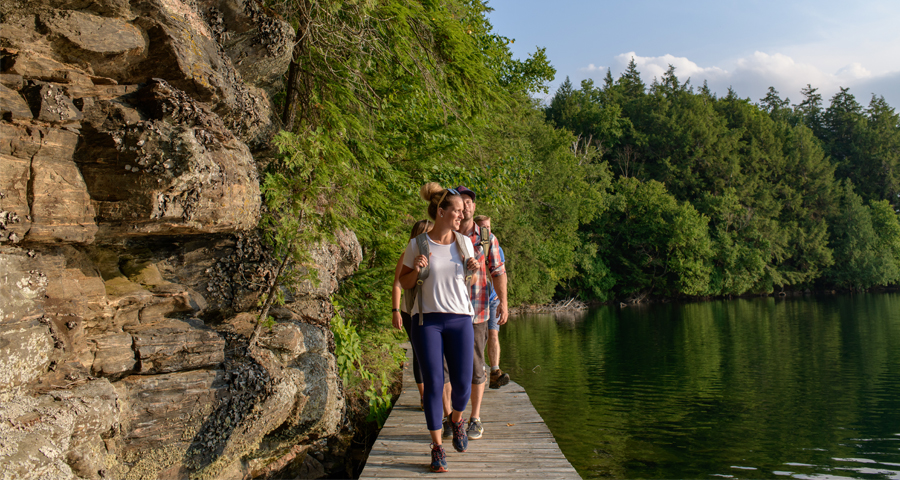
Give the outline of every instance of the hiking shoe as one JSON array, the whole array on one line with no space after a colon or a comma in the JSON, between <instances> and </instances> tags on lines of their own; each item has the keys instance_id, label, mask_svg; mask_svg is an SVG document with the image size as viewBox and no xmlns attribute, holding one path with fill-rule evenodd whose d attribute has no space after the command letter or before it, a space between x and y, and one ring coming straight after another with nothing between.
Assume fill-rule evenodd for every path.
<instances>
[{"instance_id":1,"label":"hiking shoe","mask_svg":"<svg viewBox=\"0 0 900 480\"><path fill-rule=\"evenodd\" d=\"M484 429L479 417L475 419L469 419L468 425L467 432L468 437L472 439L478 439L482 438Z\"/></svg>"},{"instance_id":2,"label":"hiking shoe","mask_svg":"<svg viewBox=\"0 0 900 480\"><path fill-rule=\"evenodd\" d=\"M445 472L449 472L446 460L446 455L444 450L441 445L432 445L431 457L432 457L430 468L432 472L438 473Z\"/></svg>"},{"instance_id":3,"label":"hiking shoe","mask_svg":"<svg viewBox=\"0 0 900 480\"><path fill-rule=\"evenodd\" d=\"M497 389L508 384L510 380L510 378L508 374L499 369L490 373L490 382L489 387L492 389Z\"/></svg>"},{"instance_id":4,"label":"hiking shoe","mask_svg":"<svg viewBox=\"0 0 900 480\"><path fill-rule=\"evenodd\" d=\"M466 430L464 426L465 419L461 418L458 422L451 422L451 426L453 431L453 445L456 450L461 453L467 451L468 442L468 438Z\"/></svg>"},{"instance_id":5,"label":"hiking shoe","mask_svg":"<svg viewBox=\"0 0 900 480\"><path fill-rule=\"evenodd\" d=\"M444 417L442 421L442 438L449 438L452 436L452 432L450 416Z\"/></svg>"}]
</instances>

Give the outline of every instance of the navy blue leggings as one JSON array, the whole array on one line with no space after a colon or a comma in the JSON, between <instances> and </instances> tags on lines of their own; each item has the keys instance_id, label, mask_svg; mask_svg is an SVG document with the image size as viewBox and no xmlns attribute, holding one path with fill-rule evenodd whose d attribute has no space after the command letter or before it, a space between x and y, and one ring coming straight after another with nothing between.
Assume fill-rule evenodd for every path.
<instances>
[{"instance_id":1,"label":"navy blue leggings","mask_svg":"<svg viewBox=\"0 0 900 480\"><path fill-rule=\"evenodd\" d=\"M470 397L474 355L474 334L471 316L446 313L425 313L423 325L419 325L418 314L413 316L411 342L420 366L424 385L424 409L428 431L441 430L443 411L442 403L443 381L443 359L446 358L452 390L451 395L451 407L457 411L465 411Z\"/></svg>"},{"instance_id":2,"label":"navy blue leggings","mask_svg":"<svg viewBox=\"0 0 900 480\"><path fill-rule=\"evenodd\" d=\"M420 368L415 351L413 348L412 357L412 361L415 383L418 384L423 384ZM409 314L405 312L401 312L401 316L404 328L408 337L410 339L410 343L412 346L412 335L411 331L412 327L412 319ZM444 377L443 381L445 384L449 382L448 373L448 369L446 359L444 359L443 364Z\"/></svg>"}]
</instances>

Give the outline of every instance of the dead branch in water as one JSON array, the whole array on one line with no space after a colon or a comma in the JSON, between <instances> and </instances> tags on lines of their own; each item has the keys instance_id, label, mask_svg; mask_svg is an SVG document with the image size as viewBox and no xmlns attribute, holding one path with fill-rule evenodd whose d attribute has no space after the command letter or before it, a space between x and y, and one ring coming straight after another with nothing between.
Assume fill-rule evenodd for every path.
<instances>
[{"instance_id":1,"label":"dead branch in water","mask_svg":"<svg viewBox=\"0 0 900 480\"><path fill-rule=\"evenodd\" d=\"M562 312L587 310L588 308L587 304L573 297L569 299L556 302L550 304L536 305L524 305L516 308L516 312L544 313L551 312Z\"/></svg>"}]
</instances>

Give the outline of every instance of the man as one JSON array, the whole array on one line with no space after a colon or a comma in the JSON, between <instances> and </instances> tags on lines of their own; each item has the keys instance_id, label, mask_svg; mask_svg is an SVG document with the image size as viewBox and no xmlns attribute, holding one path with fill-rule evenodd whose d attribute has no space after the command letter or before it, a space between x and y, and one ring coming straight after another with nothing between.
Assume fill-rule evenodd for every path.
<instances>
[{"instance_id":1,"label":"man","mask_svg":"<svg viewBox=\"0 0 900 480\"><path fill-rule=\"evenodd\" d=\"M488 337L487 344L488 358L490 366L490 372L489 387L493 389L497 389L509 383L509 375L499 368L500 351L499 334L499 330L500 326L497 311L500 302L492 283L489 286L490 292L489 299L490 311L490 315L488 323ZM479 233L481 228L491 231L491 218L483 215L474 216L474 220L479 229ZM505 256L502 247L499 248L501 260L505 264Z\"/></svg>"},{"instance_id":2,"label":"man","mask_svg":"<svg viewBox=\"0 0 900 480\"><path fill-rule=\"evenodd\" d=\"M481 245L480 232L474 221L476 193L462 185L455 189L460 193L464 201L464 209L459 232L470 237L475 247L475 258L480 268L474 272L471 290L471 298L474 310L473 323L475 334L475 349L472 386L470 399L471 413L467 428L468 439L480 439L483 434L483 427L480 418L480 409L487 377L484 364L484 351L488 336L487 322L490 314L488 275L492 277L494 287L500 302L497 308L499 326L505 324L508 318L507 291L507 278L504 265L500 255L500 244L491 233L487 259Z\"/></svg>"}]
</instances>

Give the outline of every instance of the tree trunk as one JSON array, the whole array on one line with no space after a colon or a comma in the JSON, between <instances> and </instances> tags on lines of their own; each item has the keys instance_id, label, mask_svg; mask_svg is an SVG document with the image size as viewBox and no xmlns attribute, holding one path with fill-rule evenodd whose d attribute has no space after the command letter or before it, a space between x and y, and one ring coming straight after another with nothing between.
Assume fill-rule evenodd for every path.
<instances>
[{"instance_id":1,"label":"tree trunk","mask_svg":"<svg viewBox=\"0 0 900 480\"><path fill-rule=\"evenodd\" d=\"M293 131L296 115L298 99L298 79L300 72L300 68L299 63L306 48L309 30L310 20L309 16L311 13L307 2L306 7L306 11L300 14L300 23L296 32L292 54L292 60L289 67L288 76L286 87L285 103L282 117L283 129L287 131Z\"/></svg>"},{"instance_id":2,"label":"tree trunk","mask_svg":"<svg viewBox=\"0 0 900 480\"><path fill-rule=\"evenodd\" d=\"M259 335L275 297L275 292L279 285L279 281L285 269L290 262L291 256L290 249L286 254L276 274L274 281L270 286L267 293L267 298L259 317L253 333L249 342L248 347L251 351L254 348L258 340Z\"/></svg>"},{"instance_id":3,"label":"tree trunk","mask_svg":"<svg viewBox=\"0 0 900 480\"><path fill-rule=\"evenodd\" d=\"M292 60L289 67L284 110L282 116L283 129L287 131L292 131L296 116L296 106L297 90L296 86L299 67L296 60ZM294 51L294 59L296 56L298 47L295 44Z\"/></svg>"}]
</instances>

